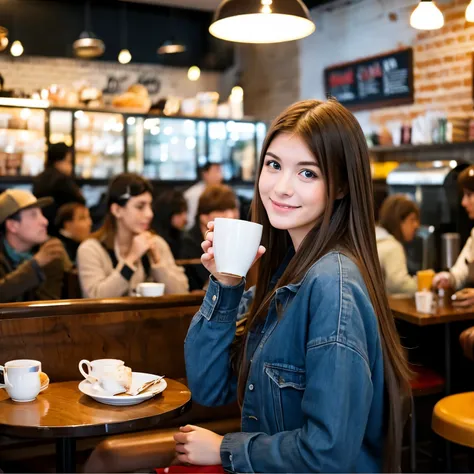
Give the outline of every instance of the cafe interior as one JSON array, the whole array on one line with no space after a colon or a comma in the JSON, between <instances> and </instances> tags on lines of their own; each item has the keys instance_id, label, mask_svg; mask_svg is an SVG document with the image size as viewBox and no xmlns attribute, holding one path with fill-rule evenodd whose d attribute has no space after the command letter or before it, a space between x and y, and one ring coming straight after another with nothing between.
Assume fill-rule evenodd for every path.
<instances>
[{"instance_id":1,"label":"cafe interior","mask_svg":"<svg viewBox=\"0 0 474 474\"><path fill-rule=\"evenodd\" d=\"M388 303L412 371L410 405L404 420L401 472L472 472L474 466L474 294L469 294L473 218L466 203L474 190L462 185L474 163L474 0L0 0L0 194L0 383L0 472L152 472L175 463L175 433L182 425L198 425L223 435L242 430L241 408L237 402L212 408L195 403L187 383L184 342L193 317L200 309L210 278L200 259L207 222L219 216L249 222L260 153L272 120L289 105L304 99L336 100L353 113L361 127L369 149L376 227L403 250L405 262L394 262L407 284L391 287L386 273ZM119 220L121 201L144 193L152 197L144 224L130 250L146 244L146 252L136 252L139 270L120 257L118 240L109 248L95 238L107 224L110 213ZM386 201L400 196L411 204L416 223L412 238L399 238L383 224ZM46 219L23 231L16 215L37 208ZM246 289L258 284L254 265L245 279ZM32 245L15 248L14 242L25 242L27 233ZM461 265L466 273L460 281L456 275ZM383 270L382 249L376 241Z\"/></svg>"}]
</instances>

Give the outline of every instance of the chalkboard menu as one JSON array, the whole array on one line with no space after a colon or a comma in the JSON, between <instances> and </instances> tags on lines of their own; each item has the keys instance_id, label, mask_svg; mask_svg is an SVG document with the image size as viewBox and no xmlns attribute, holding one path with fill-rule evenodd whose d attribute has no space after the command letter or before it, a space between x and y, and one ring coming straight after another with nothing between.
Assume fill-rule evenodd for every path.
<instances>
[{"instance_id":1,"label":"chalkboard menu","mask_svg":"<svg viewBox=\"0 0 474 474\"><path fill-rule=\"evenodd\" d=\"M330 67L324 70L326 94L331 95L348 108L359 110L413 103L413 52L410 48Z\"/></svg>"}]
</instances>

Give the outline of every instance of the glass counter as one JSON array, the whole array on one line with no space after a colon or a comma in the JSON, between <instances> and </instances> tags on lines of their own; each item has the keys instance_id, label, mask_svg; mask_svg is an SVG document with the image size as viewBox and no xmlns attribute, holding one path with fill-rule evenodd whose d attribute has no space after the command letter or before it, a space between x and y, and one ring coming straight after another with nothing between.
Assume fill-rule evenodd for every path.
<instances>
[{"instance_id":1,"label":"glass counter","mask_svg":"<svg viewBox=\"0 0 474 474\"><path fill-rule=\"evenodd\" d=\"M45 110L41 109L8 107L0 107L0 176L33 176L43 171L45 162L46 141L45 132Z\"/></svg>"},{"instance_id":2,"label":"glass counter","mask_svg":"<svg viewBox=\"0 0 474 474\"><path fill-rule=\"evenodd\" d=\"M218 121L208 123L209 146L209 162L218 162L222 164L224 178L226 181L230 180L253 181L255 177L257 143L256 140L256 124L248 122L222 121Z\"/></svg>"},{"instance_id":3,"label":"glass counter","mask_svg":"<svg viewBox=\"0 0 474 474\"><path fill-rule=\"evenodd\" d=\"M143 117L127 117L127 136L128 170L141 173L148 179L157 180L187 180L192 181L197 179L197 161L198 153L205 148L205 133L198 133L199 126L197 121L189 119L178 119Z\"/></svg>"},{"instance_id":4,"label":"glass counter","mask_svg":"<svg viewBox=\"0 0 474 474\"><path fill-rule=\"evenodd\" d=\"M74 113L75 167L75 176L81 178L108 178L121 173L125 170L124 147L124 118L122 114L84 111L79 110Z\"/></svg>"}]
</instances>

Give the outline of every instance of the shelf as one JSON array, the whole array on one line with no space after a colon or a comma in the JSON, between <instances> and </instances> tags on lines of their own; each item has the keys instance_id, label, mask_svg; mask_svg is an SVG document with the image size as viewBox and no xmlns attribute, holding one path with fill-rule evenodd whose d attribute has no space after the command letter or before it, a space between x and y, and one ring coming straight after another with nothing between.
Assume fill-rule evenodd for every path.
<instances>
[{"instance_id":1,"label":"shelf","mask_svg":"<svg viewBox=\"0 0 474 474\"><path fill-rule=\"evenodd\" d=\"M39 134L44 135L44 131L40 130L30 129L22 129L4 128L0 128L0 132L23 132Z\"/></svg>"},{"instance_id":2,"label":"shelf","mask_svg":"<svg viewBox=\"0 0 474 474\"><path fill-rule=\"evenodd\" d=\"M469 162L474 161L474 140L467 142L444 143L436 144L407 145L393 146L374 146L369 148L369 153L375 161L390 161L407 162L424 161L447 160L463 160Z\"/></svg>"}]
</instances>

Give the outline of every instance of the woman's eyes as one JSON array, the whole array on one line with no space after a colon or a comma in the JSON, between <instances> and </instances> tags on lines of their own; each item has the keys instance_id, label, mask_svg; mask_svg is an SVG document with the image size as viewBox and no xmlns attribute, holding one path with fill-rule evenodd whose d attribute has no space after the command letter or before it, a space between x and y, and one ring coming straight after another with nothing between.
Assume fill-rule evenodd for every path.
<instances>
[{"instance_id":1,"label":"woman's eyes","mask_svg":"<svg viewBox=\"0 0 474 474\"><path fill-rule=\"evenodd\" d=\"M265 164L266 166L271 168L277 170L281 169L281 167L279 163L273 160L267 160Z\"/></svg>"},{"instance_id":2,"label":"woman's eyes","mask_svg":"<svg viewBox=\"0 0 474 474\"><path fill-rule=\"evenodd\" d=\"M307 179L311 179L316 178L316 177L315 173L309 170L302 170L300 174L305 178Z\"/></svg>"},{"instance_id":3,"label":"woman's eyes","mask_svg":"<svg viewBox=\"0 0 474 474\"><path fill-rule=\"evenodd\" d=\"M305 170L302 170L298 173L306 179L313 179L317 177L317 175L312 171L307 169L303 169ZM281 170L281 164L274 160L267 160L265 164L265 166L275 170Z\"/></svg>"}]
</instances>

